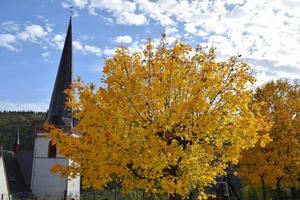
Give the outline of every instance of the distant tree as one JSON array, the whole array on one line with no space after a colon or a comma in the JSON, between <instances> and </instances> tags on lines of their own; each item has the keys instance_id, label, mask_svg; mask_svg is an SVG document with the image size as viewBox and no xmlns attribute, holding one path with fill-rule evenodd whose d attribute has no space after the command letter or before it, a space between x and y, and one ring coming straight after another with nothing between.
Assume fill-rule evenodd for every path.
<instances>
[{"instance_id":1,"label":"distant tree","mask_svg":"<svg viewBox=\"0 0 300 200\"><path fill-rule=\"evenodd\" d=\"M253 149L243 152L240 162L240 170L238 173L243 181L257 187L262 187L263 199L266 200L266 186L276 188L277 193L276 195L278 199L283 199L281 190L284 188L299 186L300 158L300 86L297 84L291 84L287 81L281 80L275 82L273 81L257 89L254 100L255 103L259 102L263 102L262 113L266 118L273 125L269 133L270 136L273 141L264 148L258 145Z\"/></svg>"},{"instance_id":2,"label":"distant tree","mask_svg":"<svg viewBox=\"0 0 300 200\"><path fill-rule=\"evenodd\" d=\"M230 58L227 62L216 62L216 53L214 47L208 50L198 47L194 50L189 46L177 41L170 49L163 40L156 49L150 41L143 52L130 54L126 48L119 48L113 58L105 60L103 84L106 86L97 88L94 84L84 85L80 81L74 84L70 94L70 101L68 105L73 108L75 118L79 120L76 129L80 133L80 137L74 137L64 134L58 129L53 129L50 136L57 144L61 154L73 160L77 164L67 167L57 165L53 168L53 172L60 172L65 175L80 174L83 178L83 186L87 187L102 188L113 180L117 180L121 185L124 191L131 191L138 188L150 192L157 193L161 192L170 194L170 199L186 198L191 190L197 188L201 198L205 198L204 188L214 183L216 176L224 173L229 162L237 163L241 150L253 147L262 136L257 133L268 126L259 112L258 106L252 105L251 110L248 105L252 98L251 85L254 81L250 67L235 57ZM262 144L266 142L268 137L261 140Z\"/></svg>"}]
</instances>

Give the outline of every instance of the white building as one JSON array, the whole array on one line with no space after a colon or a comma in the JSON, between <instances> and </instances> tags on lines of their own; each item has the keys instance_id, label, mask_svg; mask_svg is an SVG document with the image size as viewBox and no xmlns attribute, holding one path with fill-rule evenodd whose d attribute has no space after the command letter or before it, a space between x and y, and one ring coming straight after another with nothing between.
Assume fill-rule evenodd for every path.
<instances>
[{"instance_id":1,"label":"white building","mask_svg":"<svg viewBox=\"0 0 300 200\"><path fill-rule=\"evenodd\" d=\"M8 177L6 176L6 172L5 165L3 157L3 152L1 148L0 153L0 199L7 200L9 200L9 195L10 195L9 191L8 180L7 181Z\"/></svg>"},{"instance_id":2,"label":"white building","mask_svg":"<svg viewBox=\"0 0 300 200\"><path fill-rule=\"evenodd\" d=\"M0 200L10 200L12 196L19 194L30 196L33 194L38 200L60 200L64 199L73 200L79 200L80 196L80 177L73 179L69 177L63 177L59 174L54 174L49 170L56 164L69 165L72 161L63 157L51 142L43 128L39 127L34 131L35 137L34 151L19 151L19 134L17 131L16 139L12 151L0 150ZM65 104L67 97L64 91L69 87L72 82L72 21L70 20L63 50L57 74L49 108L47 113L46 122L66 130L66 134L71 134L73 126L73 121L71 113L71 110L65 108Z\"/></svg>"},{"instance_id":3,"label":"white building","mask_svg":"<svg viewBox=\"0 0 300 200\"><path fill-rule=\"evenodd\" d=\"M54 153L52 149L56 147L51 147L51 142L43 131L36 132L35 142L35 146L33 159L33 163L31 185L32 194L39 199L56 200L64 199L65 197L69 197L66 199L79 199L80 195L80 181L79 177L75 179L68 179L67 177L63 177L59 174L55 174L51 173L51 167L58 163L62 165L68 165L70 161L66 159L60 155Z\"/></svg>"}]
</instances>

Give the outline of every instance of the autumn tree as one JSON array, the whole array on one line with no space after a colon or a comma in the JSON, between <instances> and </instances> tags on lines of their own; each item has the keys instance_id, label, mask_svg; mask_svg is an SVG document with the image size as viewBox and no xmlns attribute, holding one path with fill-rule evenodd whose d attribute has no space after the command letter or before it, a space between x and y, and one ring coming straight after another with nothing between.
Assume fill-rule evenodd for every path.
<instances>
[{"instance_id":1,"label":"autumn tree","mask_svg":"<svg viewBox=\"0 0 300 200\"><path fill-rule=\"evenodd\" d=\"M270 82L260 88L257 89L254 98L255 103L259 102L263 103L262 113L266 118L273 125L269 133L270 136L273 141L264 148L258 145L253 149L242 152L242 157L240 161L240 167L239 176L247 183L253 186L262 187L263 199L267 199L265 187L270 186L268 187L276 188L278 199L282 199L281 194L281 190L284 188L299 186L300 158L300 92L300 86L296 84L290 84L288 81L281 80Z\"/></svg>"},{"instance_id":2,"label":"autumn tree","mask_svg":"<svg viewBox=\"0 0 300 200\"><path fill-rule=\"evenodd\" d=\"M177 197L186 198L191 189L197 188L200 194L200 198L205 198L204 188L213 184L216 176L223 174L229 162L237 163L241 150L253 147L260 138L259 132L267 126L255 105L250 111L249 104L252 98L251 86L254 81L250 67L234 56L227 61L217 62L215 48L205 49L198 47L194 50L189 46L179 42L170 47L162 40L156 48L150 40L142 52L130 54L127 48L119 48L113 58L105 60L102 83L103 87L97 87L93 84L84 84L80 81L74 84L70 93L70 101L68 105L73 109L74 117L79 120L76 129L80 137L72 137L62 133L59 129L52 130L51 138L56 142L61 154L73 160L75 164L69 167L59 166L54 167L53 171L60 172L65 175L80 174L83 178L83 187L103 188L112 181L117 181L125 192L135 189L142 189L148 192L157 193L161 192L170 194L170 199Z\"/></svg>"}]
</instances>

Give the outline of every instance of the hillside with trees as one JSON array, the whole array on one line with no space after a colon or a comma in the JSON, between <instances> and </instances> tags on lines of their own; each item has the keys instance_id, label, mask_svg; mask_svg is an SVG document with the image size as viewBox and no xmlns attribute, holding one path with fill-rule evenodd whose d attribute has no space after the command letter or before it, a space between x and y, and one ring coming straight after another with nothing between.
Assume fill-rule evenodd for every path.
<instances>
[{"instance_id":1,"label":"hillside with trees","mask_svg":"<svg viewBox=\"0 0 300 200\"><path fill-rule=\"evenodd\" d=\"M46 113L41 112L9 111L4 111L0 112L0 144L3 148L4 149L11 149L17 130L18 129L19 129L20 139L20 146L21 150L33 150L33 146L34 138L33 131L34 127L42 124L45 118Z\"/></svg>"}]
</instances>

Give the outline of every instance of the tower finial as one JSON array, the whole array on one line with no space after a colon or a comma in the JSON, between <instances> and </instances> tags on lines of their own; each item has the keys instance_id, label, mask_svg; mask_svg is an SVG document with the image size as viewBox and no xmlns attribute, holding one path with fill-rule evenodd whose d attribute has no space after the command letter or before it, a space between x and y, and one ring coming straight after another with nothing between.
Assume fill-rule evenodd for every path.
<instances>
[{"instance_id":1,"label":"tower finial","mask_svg":"<svg viewBox=\"0 0 300 200\"><path fill-rule=\"evenodd\" d=\"M74 12L74 6L72 4L69 8L70 15L70 19L72 19Z\"/></svg>"}]
</instances>

